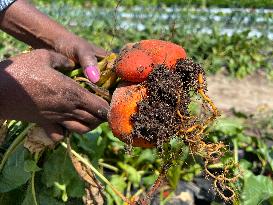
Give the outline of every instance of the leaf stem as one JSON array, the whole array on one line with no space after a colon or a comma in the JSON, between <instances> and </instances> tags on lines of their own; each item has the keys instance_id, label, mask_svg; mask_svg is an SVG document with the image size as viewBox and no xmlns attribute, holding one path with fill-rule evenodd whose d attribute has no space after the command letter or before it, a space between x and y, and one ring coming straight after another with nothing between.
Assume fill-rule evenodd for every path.
<instances>
[{"instance_id":1,"label":"leaf stem","mask_svg":"<svg viewBox=\"0 0 273 205\"><path fill-rule=\"evenodd\" d=\"M78 158L79 162L80 161L93 171L96 175L110 187L123 201L129 204L131 204L130 200L129 200L113 186L110 181L101 174L89 161L84 158L79 154L71 148L71 152L74 156ZM67 149L68 147L66 143L65 142L61 142L61 145Z\"/></svg>"},{"instance_id":2,"label":"leaf stem","mask_svg":"<svg viewBox=\"0 0 273 205\"><path fill-rule=\"evenodd\" d=\"M35 124L34 123L30 123L20 134L12 143L7 150L4 155L0 165L0 172L1 172L7 160L13 152L17 147L17 146L21 144L21 143L24 139L26 135L31 128L35 126Z\"/></svg>"},{"instance_id":3,"label":"leaf stem","mask_svg":"<svg viewBox=\"0 0 273 205\"><path fill-rule=\"evenodd\" d=\"M238 143L237 139L233 139L232 142L233 142L234 150L234 162L237 163L238 163L239 159L238 154Z\"/></svg>"},{"instance_id":4,"label":"leaf stem","mask_svg":"<svg viewBox=\"0 0 273 205\"><path fill-rule=\"evenodd\" d=\"M106 163L102 162L98 162L99 165L110 170L115 171L113 172L118 172L119 169L118 168Z\"/></svg>"},{"instance_id":5,"label":"leaf stem","mask_svg":"<svg viewBox=\"0 0 273 205\"><path fill-rule=\"evenodd\" d=\"M38 204L36 196L35 187L35 175L36 171L33 171L31 177L31 189L32 195L34 202L35 205L39 205ZM39 152L36 152L34 156L34 160L36 164L37 163L39 159L40 155L39 156Z\"/></svg>"}]
</instances>

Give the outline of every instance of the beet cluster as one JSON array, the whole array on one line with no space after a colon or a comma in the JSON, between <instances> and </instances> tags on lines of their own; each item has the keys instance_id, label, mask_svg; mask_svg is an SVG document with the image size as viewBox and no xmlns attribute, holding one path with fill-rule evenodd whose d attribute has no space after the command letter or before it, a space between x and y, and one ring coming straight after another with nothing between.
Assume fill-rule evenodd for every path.
<instances>
[{"instance_id":1,"label":"beet cluster","mask_svg":"<svg viewBox=\"0 0 273 205\"><path fill-rule=\"evenodd\" d=\"M108 119L111 128L115 136L119 137L123 141L133 146L146 147L160 146L178 133L181 126L181 115L186 117L189 116L188 110L188 106L190 102L190 91L196 91L198 87L197 79L199 74L204 72L201 66L186 58L186 54L183 48L173 43L159 40L144 40L137 43L129 45L122 50L115 64L115 71L124 83L115 90L111 103Z\"/></svg>"}]
</instances>

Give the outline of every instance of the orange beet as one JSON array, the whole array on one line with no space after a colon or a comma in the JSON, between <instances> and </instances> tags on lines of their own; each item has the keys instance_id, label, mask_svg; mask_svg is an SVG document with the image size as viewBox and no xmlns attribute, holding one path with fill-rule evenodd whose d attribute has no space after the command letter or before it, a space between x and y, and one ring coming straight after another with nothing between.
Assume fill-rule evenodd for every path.
<instances>
[{"instance_id":1,"label":"orange beet","mask_svg":"<svg viewBox=\"0 0 273 205\"><path fill-rule=\"evenodd\" d=\"M147 92L146 88L140 85L125 85L118 88L114 91L108 116L108 120L110 127L112 130L113 134L121 140L127 143L132 143L132 146L137 147L151 147L155 146L151 144L143 138L134 137L133 140L131 134L133 129L133 125L131 119L132 114L137 113L137 103L141 100L147 96L146 92Z\"/></svg>"},{"instance_id":2,"label":"orange beet","mask_svg":"<svg viewBox=\"0 0 273 205\"><path fill-rule=\"evenodd\" d=\"M123 48L119 57L115 65L115 71L122 80L132 82L142 82L147 79L148 76L155 66L159 64L165 64L169 68L173 68L176 63L178 59L185 59L186 55L185 51L182 47L171 42L164 41L160 40L150 39L152 40L143 40L138 43L132 44L133 43L128 44Z\"/></svg>"},{"instance_id":3,"label":"orange beet","mask_svg":"<svg viewBox=\"0 0 273 205\"><path fill-rule=\"evenodd\" d=\"M153 39L148 39L150 40L143 40L138 43L137 43L135 47L147 53L152 59L155 64L164 64L169 68L173 67L176 63L178 59L185 59L186 57L186 53L184 49L180 46L171 42Z\"/></svg>"},{"instance_id":4,"label":"orange beet","mask_svg":"<svg viewBox=\"0 0 273 205\"><path fill-rule=\"evenodd\" d=\"M127 49L126 49L121 53L119 58L116 63L115 67L115 71L119 77L123 80L131 82L140 82L144 81L152 70L152 66L153 62L152 60L147 54L140 50L132 48L127 51Z\"/></svg>"}]
</instances>

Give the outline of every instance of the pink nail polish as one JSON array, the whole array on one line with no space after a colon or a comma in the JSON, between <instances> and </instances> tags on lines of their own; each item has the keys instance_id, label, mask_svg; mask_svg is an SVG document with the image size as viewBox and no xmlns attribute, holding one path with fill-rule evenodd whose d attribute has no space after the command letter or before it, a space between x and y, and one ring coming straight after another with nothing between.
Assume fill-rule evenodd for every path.
<instances>
[{"instance_id":1,"label":"pink nail polish","mask_svg":"<svg viewBox=\"0 0 273 205\"><path fill-rule=\"evenodd\" d=\"M91 82L95 83L99 81L100 75L98 68L95 66L89 66L85 69L85 73Z\"/></svg>"}]
</instances>

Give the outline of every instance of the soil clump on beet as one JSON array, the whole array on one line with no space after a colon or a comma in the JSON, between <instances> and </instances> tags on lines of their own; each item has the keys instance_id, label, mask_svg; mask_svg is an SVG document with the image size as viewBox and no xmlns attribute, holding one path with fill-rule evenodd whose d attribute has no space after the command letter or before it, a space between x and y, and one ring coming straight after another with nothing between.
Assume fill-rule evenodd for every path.
<instances>
[{"instance_id":1,"label":"soil clump on beet","mask_svg":"<svg viewBox=\"0 0 273 205\"><path fill-rule=\"evenodd\" d=\"M185 123L182 118L188 119L190 118L190 114L188 110L192 95L196 94L199 87L198 80L198 75L201 74L205 75L203 68L199 64L195 63L190 59L180 59L172 69L168 68L163 64L156 66L153 71L149 74L148 79L143 83L147 90L147 97L138 103L138 112L132 115L131 119L133 126L132 137L142 137L159 148L164 142L168 142L172 138L178 135L179 131L184 128L190 126L195 123L193 120L185 120Z\"/></svg>"}]
</instances>

